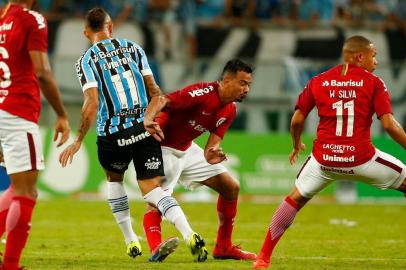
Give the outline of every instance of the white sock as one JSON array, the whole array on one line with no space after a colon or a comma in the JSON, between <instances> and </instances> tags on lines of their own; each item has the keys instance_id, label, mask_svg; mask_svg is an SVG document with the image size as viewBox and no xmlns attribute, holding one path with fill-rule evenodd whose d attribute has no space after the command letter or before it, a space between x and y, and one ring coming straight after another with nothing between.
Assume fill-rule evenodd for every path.
<instances>
[{"instance_id":1,"label":"white sock","mask_svg":"<svg viewBox=\"0 0 406 270\"><path fill-rule=\"evenodd\" d=\"M187 244L190 235L193 231L190 226L184 213L175 198L166 193L161 187L157 187L144 196L144 200L156 206L160 211L165 218L173 224L174 224L177 229L182 235Z\"/></svg>"},{"instance_id":2,"label":"white sock","mask_svg":"<svg viewBox=\"0 0 406 270\"><path fill-rule=\"evenodd\" d=\"M129 206L129 201L125 190L122 182L107 182L107 198L114 217L115 217L116 221L120 228L124 236L126 245L133 241L135 242L139 240L132 228L131 221Z\"/></svg>"}]
</instances>

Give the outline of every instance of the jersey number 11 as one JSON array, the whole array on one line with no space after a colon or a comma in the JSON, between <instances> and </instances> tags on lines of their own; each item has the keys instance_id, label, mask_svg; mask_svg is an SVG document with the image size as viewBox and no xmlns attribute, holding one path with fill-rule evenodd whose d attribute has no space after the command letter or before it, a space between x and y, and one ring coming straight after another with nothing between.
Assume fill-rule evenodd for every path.
<instances>
[{"instance_id":1,"label":"jersey number 11","mask_svg":"<svg viewBox=\"0 0 406 270\"><path fill-rule=\"evenodd\" d=\"M111 77L111 79L116 89L121 105L122 109L126 109L129 107L126 94L126 89L125 91L124 85L120 77L120 74L116 74ZM131 70L128 70L124 72L123 71L122 75L125 79L127 83L129 90L129 94L130 94L133 101L133 106L135 106L139 104L139 98L137 90L136 82L132 74Z\"/></svg>"},{"instance_id":2,"label":"jersey number 11","mask_svg":"<svg viewBox=\"0 0 406 270\"><path fill-rule=\"evenodd\" d=\"M341 99L340 101L333 103L332 106L336 111L336 120L337 118L336 125L336 136L343 136L343 117L347 115L347 131L346 135L347 137L351 137L353 136L354 116L354 100L349 101L344 103ZM349 112L345 115L343 114L345 109Z\"/></svg>"}]
</instances>

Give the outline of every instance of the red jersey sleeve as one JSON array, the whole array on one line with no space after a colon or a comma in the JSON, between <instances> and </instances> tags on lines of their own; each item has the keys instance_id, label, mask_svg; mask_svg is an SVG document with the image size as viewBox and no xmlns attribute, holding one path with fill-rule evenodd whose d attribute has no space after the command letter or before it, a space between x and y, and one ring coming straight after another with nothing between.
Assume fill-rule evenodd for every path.
<instances>
[{"instance_id":1,"label":"red jersey sleeve","mask_svg":"<svg viewBox=\"0 0 406 270\"><path fill-rule=\"evenodd\" d=\"M234 103L231 103L225 114L218 119L216 124L216 128L210 131L210 132L214 133L223 139L225 134L231 125L236 116L236 107Z\"/></svg>"},{"instance_id":2,"label":"red jersey sleeve","mask_svg":"<svg viewBox=\"0 0 406 270\"><path fill-rule=\"evenodd\" d=\"M315 100L311 89L312 81L311 79L302 91L298 98L296 103L295 110L298 109L303 113L306 118L307 116L314 107L315 105Z\"/></svg>"},{"instance_id":3,"label":"red jersey sleeve","mask_svg":"<svg viewBox=\"0 0 406 270\"><path fill-rule=\"evenodd\" d=\"M388 113L392 113L392 110L390 97L389 92L384 83L381 79L377 78L376 81L376 86L373 99L373 103L374 109L378 118L379 118L384 114Z\"/></svg>"},{"instance_id":4,"label":"red jersey sleeve","mask_svg":"<svg viewBox=\"0 0 406 270\"><path fill-rule=\"evenodd\" d=\"M47 52L48 48L48 31L46 19L40 13L30 10L29 12L31 16L26 20L26 30L28 34L27 47L29 51L38 51Z\"/></svg>"}]
</instances>

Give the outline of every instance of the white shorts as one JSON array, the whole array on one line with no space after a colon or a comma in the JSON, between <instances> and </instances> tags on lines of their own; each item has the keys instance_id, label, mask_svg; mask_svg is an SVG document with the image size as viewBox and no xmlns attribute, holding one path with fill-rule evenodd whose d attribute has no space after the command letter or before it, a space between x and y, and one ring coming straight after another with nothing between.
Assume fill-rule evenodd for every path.
<instances>
[{"instance_id":1,"label":"white shorts","mask_svg":"<svg viewBox=\"0 0 406 270\"><path fill-rule=\"evenodd\" d=\"M185 151L180 151L166 146L162 146L162 152L165 176L161 185L164 190L172 194L172 192L178 182L186 188L192 190L202 185L199 183L227 171L227 169L221 163L212 165L207 162L205 158L203 149L193 142L191 146Z\"/></svg>"},{"instance_id":2,"label":"white shorts","mask_svg":"<svg viewBox=\"0 0 406 270\"><path fill-rule=\"evenodd\" d=\"M332 167L324 166L317 162L313 155L310 155L303 165L299 172L295 183L301 195L307 198L311 198L335 180L342 180L359 181L376 187L380 189L398 189L406 177L406 166L399 160L392 156L377 149L375 155L367 162L358 166L352 167Z\"/></svg>"},{"instance_id":3,"label":"white shorts","mask_svg":"<svg viewBox=\"0 0 406 270\"><path fill-rule=\"evenodd\" d=\"M0 149L3 153L5 166L8 174L12 174L32 170L44 170L44 162L41 138L38 125L35 123L8 113L0 109Z\"/></svg>"}]
</instances>

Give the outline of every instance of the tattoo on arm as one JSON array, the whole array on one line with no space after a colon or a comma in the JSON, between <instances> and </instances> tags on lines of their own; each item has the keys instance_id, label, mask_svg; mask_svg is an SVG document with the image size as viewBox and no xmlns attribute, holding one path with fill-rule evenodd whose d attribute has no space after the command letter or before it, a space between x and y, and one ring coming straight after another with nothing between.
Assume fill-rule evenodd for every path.
<instances>
[{"instance_id":1,"label":"tattoo on arm","mask_svg":"<svg viewBox=\"0 0 406 270\"><path fill-rule=\"evenodd\" d=\"M160 87L157 85L153 77L147 76L144 81L149 95L152 99L152 97L160 95L161 93Z\"/></svg>"},{"instance_id":2,"label":"tattoo on arm","mask_svg":"<svg viewBox=\"0 0 406 270\"><path fill-rule=\"evenodd\" d=\"M80 142L83 140L87 133L90 127L91 123L89 116L82 116L79 129L78 131L77 138L76 140Z\"/></svg>"},{"instance_id":3,"label":"tattoo on arm","mask_svg":"<svg viewBox=\"0 0 406 270\"><path fill-rule=\"evenodd\" d=\"M155 85L152 86L151 84L148 88L149 92L149 93L151 97L158 96L162 93L161 92L159 86L155 84Z\"/></svg>"}]
</instances>

